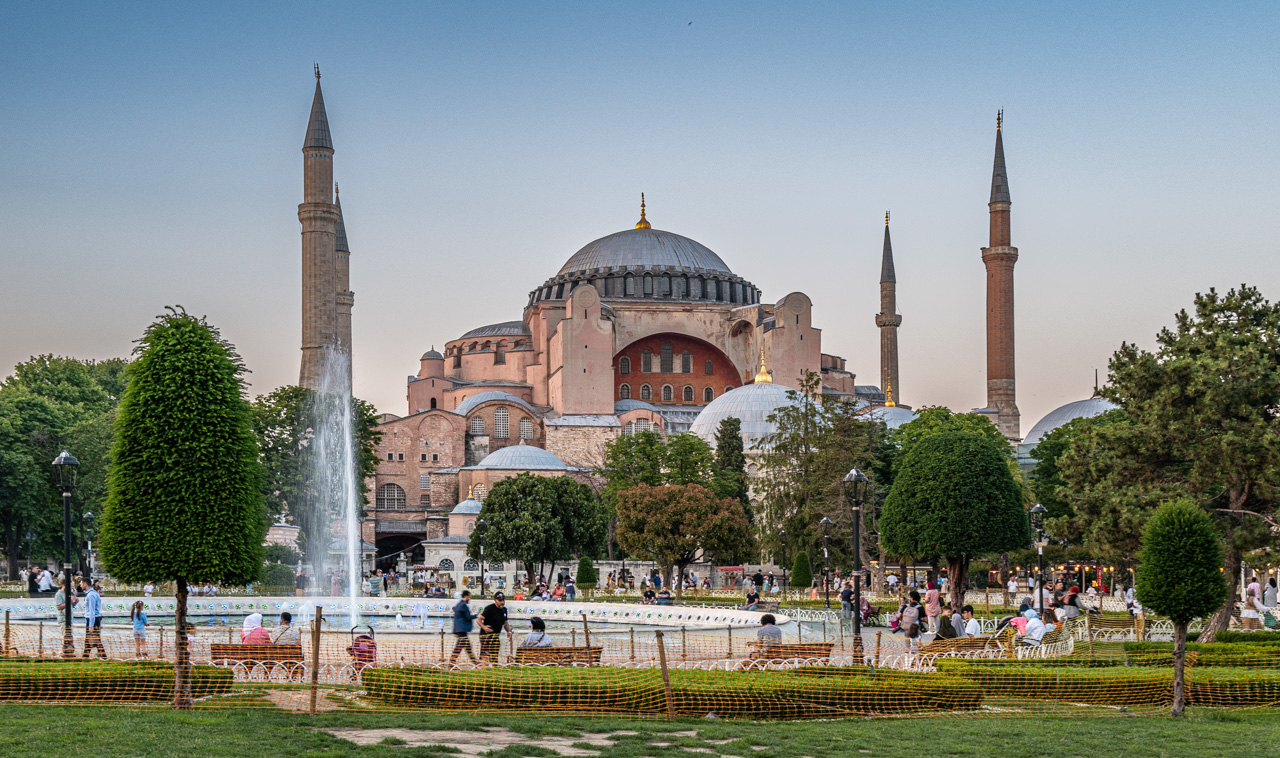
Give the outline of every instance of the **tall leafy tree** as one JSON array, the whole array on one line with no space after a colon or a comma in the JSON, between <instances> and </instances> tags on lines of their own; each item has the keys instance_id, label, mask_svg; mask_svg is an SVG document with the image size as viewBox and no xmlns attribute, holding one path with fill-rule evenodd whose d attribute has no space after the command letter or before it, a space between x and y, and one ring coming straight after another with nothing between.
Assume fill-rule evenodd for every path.
<instances>
[{"instance_id":1,"label":"tall leafy tree","mask_svg":"<svg viewBox=\"0 0 1280 758\"><path fill-rule=\"evenodd\" d=\"M1008 467L1002 448L1008 444L975 433L947 431L921 438L903 457L880 519L881 538L886 549L895 555L942 556L947 562L953 606L963 605L970 559L980 555L1005 552L1027 546L1033 539L1021 492Z\"/></svg>"},{"instance_id":2,"label":"tall leafy tree","mask_svg":"<svg viewBox=\"0 0 1280 758\"><path fill-rule=\"evenodd\" d=\"M714 458L710 446L698 436L688 433L670 435L665 442L662 459L663 465L663 481L669 484L680 485L694 483L709 486L713 480Z\"/></svg>"},{"instance_id":3,"label":"tall leafy tree","mask_svg":"<svg viewBox=\"0 0 1280 758\"><path fill-rule=\"evenodd\" d=\"M129 382L118 410L112 468L108 478L108 496L101 523L100 550L106 567L116 578L130 582L153 580L176 582L176 627L185 630L188 582L204 580L242 584L257 580L262 570L266 524L258 452L242 378L245 367L231 344L204 320L173 309L150 325L139 342L138 357L129 372ZM190 658L186 634L176 634L174 707L191 706Z\"/></svg>"},{"instance_id":4,"label":"tall leafy tree","mask_svg":"<svg viewBox=\"0 0 1280 758\"><path fill-rule=\"evenodd\" d=\"M746 472L746 460L741 432L741 420L735 417L727 417L720 422L715 435L716 443L712 489L721 497L738 499L748 511L748 518L752 517L749 506L749 484Z\"/></svg>"},{"instance_id":5,"label":"tall leafy tree","mask_svg":"<svg viewBox=\"0 0 1280 758\"><path fill-rule=\"evenodd\" d=\"M1236 591L1243 553L1269 543L1280 530L1277 514L1280 494L1280 307L1265 300L1257 289L1244 285L1223 295L1213 290L1195 297L1193 312L1179 311L1173 327L1160 330L1154 352L1124 343L1111 360L1109 381L1102 394L1123 408L1081 435L1062 456L1060 466L1086 541L1132 546L1146 520L1162 501L1187 496L1213 517L1224 539L1223 570L1231 597ZM1232 603L1224 601L1208 622L1199 640L1211 641L1229 622ZM1099 531L1102 523L1111 525L1110 536Z\"/></svg>"},{"instance_id":6,"label":"tall leafy tree","mask_svg":"<svg viewBox=\"0 0 1280 758\"><path fill-rule=\"evenodd\" d=\"M656 562L670 580L672 567L679 576L701 553L720 560L733 560L747 553L752 545L749 522L740 503L734 499L718 498L710 489L700 484L692 483L683 485L664 485L657 487L642 484L619 493L617 503L619 541L630 553ZM678 602L682 594L682 582L668 582L668 586L674 585Z\"/></svg>"},{"instance_id":7,"label":"tall leafy tree","mask_svg":"<svg viewBox=\"0 0 1280 758\"><path fill-rule=\"evenodd\" d=\"M617 517L615 507L617 492L641 484L658 485L664 482L663 463L665 444L662 434L652 431L643 431L633 434L619 436L607 444L601 465L595 469L595 474L605 482L601 496L608 514L606 548L607 557L613 561L615 553Z\"/></svg>"},{"instance_id":8,"label":"tall leafy tree","mask_svg":"<svg viewBox=\"0 0 1280 758\"><path fill-rule=\"evenodd\" d=\"M1174 671L1172 715L1182 715L1185 706L1184 685L1184 668L1188 625L1193 619L1214 613L1228 597L1221 566L1224 554L1220 536L1209 516L1203 510L1185 499L1164 504L1154 512L1143 531L1143 545L1138 557L1140 566L1137 576L1137 595L1144 606L1170 619L1174 626Z\"/></svg>"}]
</instances>

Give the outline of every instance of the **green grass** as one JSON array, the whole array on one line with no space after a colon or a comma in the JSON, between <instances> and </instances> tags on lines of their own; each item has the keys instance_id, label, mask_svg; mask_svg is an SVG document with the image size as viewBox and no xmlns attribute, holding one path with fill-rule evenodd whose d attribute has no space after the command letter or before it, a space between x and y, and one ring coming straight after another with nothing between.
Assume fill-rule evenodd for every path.
<instances>
[{"instance_id":1,"label":"green grass","mask_svg":"<svg viewBox=\"0 0 1280 758\"><path fill-rule=\"evenodd\" d=\"M164 709L144 709L0 705L0 751L6 758L156 756L354 756L414 758L446 755L446 750L385 744L360 747L320 731L328 727L447 729L475 730L483 726L506 727L530 736L555 735L573 738L588 732L627 730L640 732L600 751L602 758L690 758L682 747L709 747L722 755L786 758L874 755L888 758L929 756L1054 756L1195 757L1200 756L1249 758L1274 755L1274 744L1280 737L1280 710L1224 711L1190 709L1188 717L1175 721L1166 717L1090 718L1097 711L1083 711L1076 717L842 720L821 722L667 721L572 717L468 715L438 716L410 713L362 714L334 713L311 717L266 710L172 712ZM534 748L515 748L488 754L495 758L545 754ZM697 729L698 737L676 737L668 732ZM705 740L736 740L723 745L708 745ZM669 748L648 745L655 740L673 743Z\"/></svg>"}]
</instances>

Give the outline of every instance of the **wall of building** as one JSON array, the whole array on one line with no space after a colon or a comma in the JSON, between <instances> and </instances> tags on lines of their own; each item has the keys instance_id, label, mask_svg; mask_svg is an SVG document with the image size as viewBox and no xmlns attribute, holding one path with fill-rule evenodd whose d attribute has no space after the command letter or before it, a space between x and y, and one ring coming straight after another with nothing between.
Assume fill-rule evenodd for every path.
<instances>
[{"instance_id":1,"label":"wall of building","mask_svg":"<svg viewBox=\"0 0 1280 758\"><path fill-rule=\"evenodd\" d=\"M731 388L741 386L740 372L723 352L703 340L678 334L660 334L641 338L625 347L614 356L614 400L623 399L622 389L625 384L630 390L629 398L648 402L699 405L706 404L704 392L709 387L716 398ZM663 345L670 345L672 350L672 372L661 372ZM681 372L684 352L690 353L690 373ZM693 399L685 402L682 391L687 385L693 388ZM673 389L672 400L663 400L662 389L665 385ZM647 350L651 356L649 373L644 371L644 355ZM651 397L643 397L643 387L646 383L651 389ZM629 363L629 373L622 374L623 358ZM705 367L709 360L713 371L708 375Z\"/></svg>"}]
</instances>

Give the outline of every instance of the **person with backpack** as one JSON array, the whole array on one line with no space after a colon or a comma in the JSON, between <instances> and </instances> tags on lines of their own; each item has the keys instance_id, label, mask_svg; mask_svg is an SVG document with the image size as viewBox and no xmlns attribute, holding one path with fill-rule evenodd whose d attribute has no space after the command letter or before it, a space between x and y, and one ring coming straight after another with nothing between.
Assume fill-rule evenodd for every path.
<instances>
[{"instance_id":1,"label":"person with backpack","mask_svg":"<svg viewBox=\"0 0 1280 758\"><path fill-rule=\"evenodd\" d=\"M920 596L917 590L911 590L908 595L908 600L900 611L899 620L899 627L904 633L908 641L908 652L918 651L920 644L920 638L925 615L923 607L920 602Z\"/></svg>"}]
</instances>

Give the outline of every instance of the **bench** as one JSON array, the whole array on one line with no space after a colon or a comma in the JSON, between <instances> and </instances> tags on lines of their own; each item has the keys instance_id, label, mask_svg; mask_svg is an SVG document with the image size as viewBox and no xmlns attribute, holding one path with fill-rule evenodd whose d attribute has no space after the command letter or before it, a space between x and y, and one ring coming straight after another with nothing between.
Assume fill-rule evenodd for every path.
<instances>
[{"instance_id":1,"label":"bench","mask_svg":"<svg viewBox=\"0 0 1280 758\"><path fill-rule=\"evenodd\" d=\"M234 666L243 664L247 673L260 665L269 673L278 668L283 669L292 679L295 674L301 678L304 674L302 644L223 644L215 643L210 645L210 653L211 663L216 666Z\"/></svg>"},{"instance_id":2,"label":"bench","mask_svg":"<svg viewBox=\"0 0 1280 758\"><path fill-rule=\"evenodd\" d=\"M520 647L515 650L514 663L522 665L530 664L549 665L567 665L582 664L590 666L596 666L600 665L603 647L599 646L585 647Z\"/></svg>"},{"instance_id":3,"label":"bench","mask_svg":"<svg viewBox=\"0 0 1280 758\"><path fill-rule=\"evenodd\" d=\"M771 643L757 640L746 643L747 647L751 648L750 659L778 660L803 659L829 660L835 643L831 642L817 643Z\"/></svg>"},{"instance_id":4,"label":"bench","mask_svg":"<svg viewBox=\"0 0 1280 758\"><path fill-rule=\"evenodd\" d=\"M773 600L762 600L756 604L756 612L779 613L779 601Z\"/></svg>"},{"instance_id":5,"label":"bench","mask_svg":"<svg viewBox=\"0 0 1280 758\"><path fill-rule=\"evenodd\" d=\"M938 638L922 645L920 649L922 653L934 654L938 653L965 652L999 648L1001 643L995 636L987 635L981 635L956 638Z\"/></svg>"}]
</instances>

